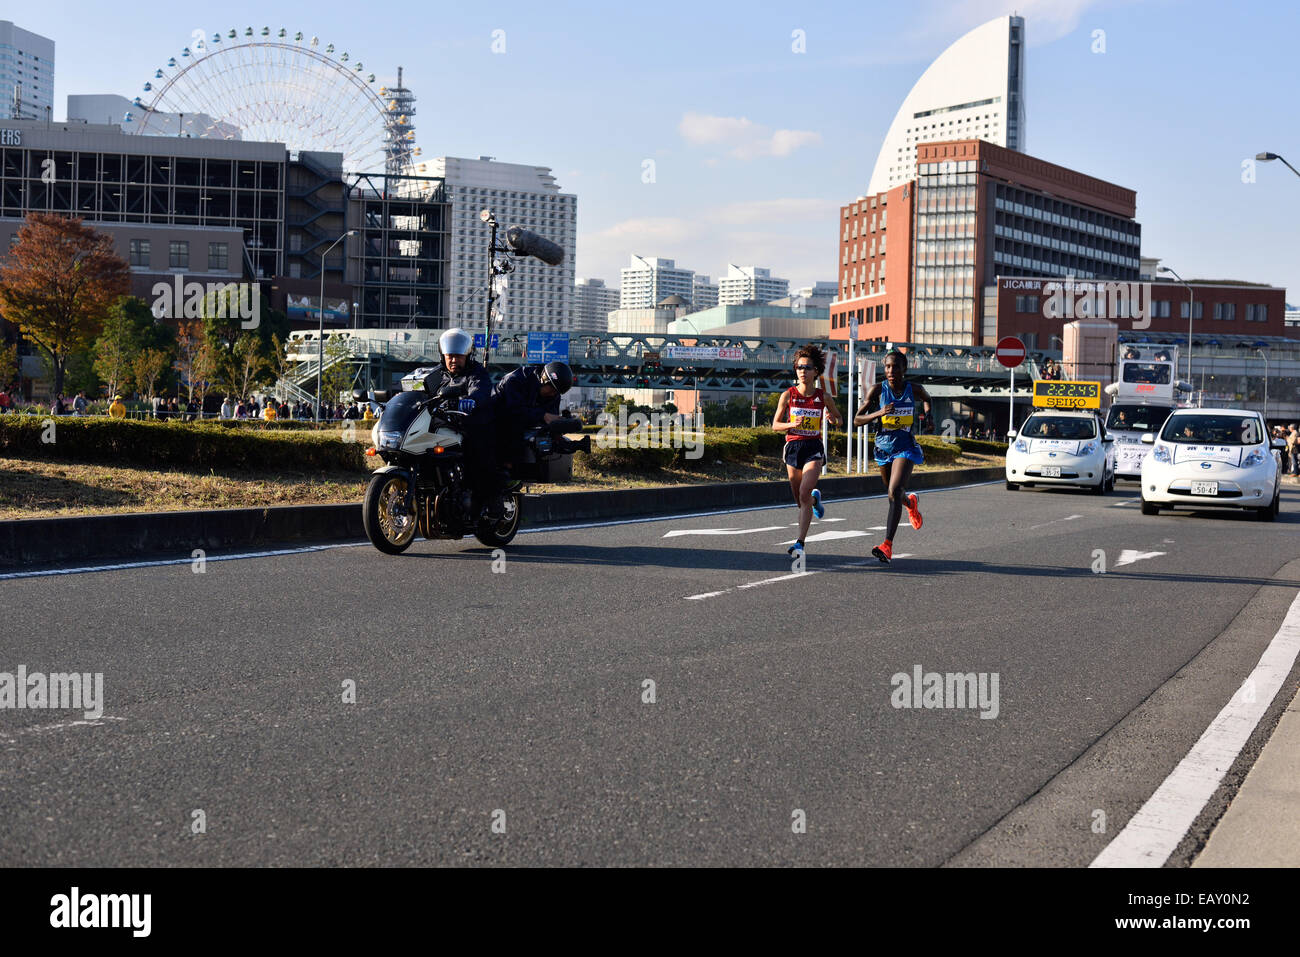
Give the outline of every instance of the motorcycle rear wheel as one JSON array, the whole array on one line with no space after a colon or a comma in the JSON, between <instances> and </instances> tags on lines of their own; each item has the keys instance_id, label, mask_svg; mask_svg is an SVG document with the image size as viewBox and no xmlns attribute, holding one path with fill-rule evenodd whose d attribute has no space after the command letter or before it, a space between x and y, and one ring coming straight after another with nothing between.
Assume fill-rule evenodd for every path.
<instances>
[{"instance_id":1,"label":"motorcycle rear wheel","mask_svg":"<svg viewBox=\"0 0 1300 957\"><path fill-rule=\"evenodd\" d=\"M367 488L363 504L363 524L368 538L376 548L388 554L400 554L408 548L414 539L418 524L416 514L406 512L405 504L408 488L408 478L400 473L380 473L372 476Z\"/></svg>"},{"instance_id":2,"label":"motorcycle rear wheel","mask_svg":"<svg viewBox=\"0 0 1300 957\"><path fill-rule=\"evenodd\" d=\"M502 547L509 544L517 533L521 521L523 496L517 492L503 497L508 515L504 519L494 522L485 520L481 522L474 533L479 542L488 547Z\"/></svg>"}]
</instances>

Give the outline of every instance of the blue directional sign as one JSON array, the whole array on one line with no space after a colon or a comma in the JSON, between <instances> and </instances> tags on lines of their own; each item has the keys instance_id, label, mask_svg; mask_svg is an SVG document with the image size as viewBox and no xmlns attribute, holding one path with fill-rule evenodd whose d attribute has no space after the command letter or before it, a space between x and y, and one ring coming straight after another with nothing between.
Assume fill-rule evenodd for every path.
<instances>
[{"instance_id":1,"label":"blue directional sign","mask_svg":"<svg viewBox=\"0 0 1300 957\"><path fill-rule=\"evenodd\" d=\"M483 348L484 342L484 334L480 333L475 333L473 339L473 347L477 349ZM499 348L499 334L493 334L491 340L492 344L491 348L495 350Z\"/></svg>"},{"instance_id":2,"label":"blue directional sign","mask_svg":"<svg viewBox=\"0 0 1300 957\"><path fill-rule=\"evenodd\" d=\"M567 362L569 358L569 332L540 332L530 331L528 335L527 348L527 364L543 364L553 361L562 361Z\"/></svg>"}]
</instances>

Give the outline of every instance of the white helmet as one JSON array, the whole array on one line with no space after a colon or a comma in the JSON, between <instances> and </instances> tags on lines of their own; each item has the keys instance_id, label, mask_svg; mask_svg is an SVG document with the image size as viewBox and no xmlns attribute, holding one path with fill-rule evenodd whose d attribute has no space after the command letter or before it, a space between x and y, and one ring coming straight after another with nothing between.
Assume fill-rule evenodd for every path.
<instances>
[{"instance_id":1,"label":"white helmet","mask_svg":"<svg viewBox=\"0 0 1300 957\"><path fill-rule=\"evenodd\" d=\"M439 340L439 347L442 355L468 355L473 349L473 338L461 328L457 327L444 331Z\"/></svg>"}]
</instances>

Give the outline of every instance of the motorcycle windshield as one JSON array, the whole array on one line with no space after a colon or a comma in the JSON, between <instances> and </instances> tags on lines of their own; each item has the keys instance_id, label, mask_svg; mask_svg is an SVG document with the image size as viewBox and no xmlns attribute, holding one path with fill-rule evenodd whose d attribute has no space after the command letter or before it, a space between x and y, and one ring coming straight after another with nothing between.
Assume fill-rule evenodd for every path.
<instances>
[{"instance_id":1,"label":"motorcycle windshield","mask_svg":"<svg viewBox=\"0 0 1300 957\"><path fill-rule=\"evenodd\" d=\"M422 391L409 391L396 394L384 407L378 425L380 432L393 432L404 435L419 412L419 406L429 397Z\"/></svg>"}]
</instances>

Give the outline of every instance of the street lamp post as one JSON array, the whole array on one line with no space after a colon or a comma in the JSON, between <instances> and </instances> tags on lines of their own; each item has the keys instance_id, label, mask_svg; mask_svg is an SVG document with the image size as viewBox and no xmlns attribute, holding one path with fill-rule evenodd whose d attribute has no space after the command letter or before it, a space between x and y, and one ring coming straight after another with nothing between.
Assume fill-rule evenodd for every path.
<instances>
[{"instance_id":1,"label":"street lamp post","mask_svg":"<svg viewBox=\"0 0 1300 957\"><path fill-rule=\"evenodd\" d=\"M356 235L357 230L350 230L339 237L325 249L321 256L321 277L320 298L318 312L318 368L315 410L315 419L318 424L321 420L322 387L324 356L323 324L325 273L325 261L328 254L337 244L350 236Z\"/></svg>"},{"instance_id":2,"label":"street lamp post","mask_svg":"<svg viewBox=\"0 0 1300 957\"><path fill-rule=\"evenodd\" d=\"M1256 155L1256 160L1266 162L1268 161L1279 160L1298 176L1300 176L1300 172L1282 157L1281 155L1269 152L1261 152Z\"/></svg>"},{"instance_id":3,"label":"street lamp post","mask_svg":"<svg viewBox=\"0 0 1300 957\"><path fill-rule=\"evenodd\" d=\"M1194 314L1194 292L1192 287L1172 268L1165 266L1159 266L1158 272L1171 273L1178 282L1187 288L1189 295L1189 318L1187 376L1187 380L1190 386L1192 382L1191 368L1192 352L1192 325Z\"/></svg>"},{"instance_id":4,"label":"street lamp post","mask_svg":"<svg viewBox=\"0 0 1300 957\"><path fill-rule=\"evenodd\" d=\"M1256 348L1255 351L1259 353L1264 360L1265 367L1264 382L1264 418L1267 427L1268 397L1268 373L1269 366L1267 356L1263 349Z\"/></svg>"}]
</instances>

